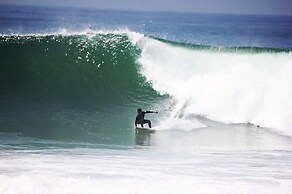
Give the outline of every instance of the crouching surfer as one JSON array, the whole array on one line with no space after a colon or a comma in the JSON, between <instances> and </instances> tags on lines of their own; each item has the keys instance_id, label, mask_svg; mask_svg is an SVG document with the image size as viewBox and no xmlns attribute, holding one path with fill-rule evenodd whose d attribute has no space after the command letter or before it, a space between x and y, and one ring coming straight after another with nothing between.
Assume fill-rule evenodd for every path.
<instances>
[{"instance_id":1,"label":"crouching surfer","mask_svg":"<svg viewBox=\"0 0 292 194\"><path fill-rule=\"evenodd\" d=\"M146 113L159 113L156 111L141 111L143 110L139 108L138 110L137 108L137 115L135 121L135 127L136 125L136 128L139 123L143 129L143 124L148 123L149 128L151 128L151 121L146 119L144 119Z\"/></svg>"}]
</instances>

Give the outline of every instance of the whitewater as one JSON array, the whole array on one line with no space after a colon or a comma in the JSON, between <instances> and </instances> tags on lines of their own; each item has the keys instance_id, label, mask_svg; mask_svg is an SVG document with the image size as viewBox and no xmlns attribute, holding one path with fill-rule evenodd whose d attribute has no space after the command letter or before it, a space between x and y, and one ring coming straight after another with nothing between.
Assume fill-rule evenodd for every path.
<instances>
[{"instance_id":1,"label":"whitewater","mask_svg":"<svg viewBox=\"0 0 292 194\"><path fill-rule=\"evenodd\" d=\"M5 12L9 17L0 26L0 193L109 193L164 193L249 194L257 193L266 194L292 194L292 123L290 119L292 115L292 55L287 30L290 18L282 17L195 15L185 14L120 12L87 10L39 9L37 14L31 7L1 7L0 18ZM157 129L155 133L135 132L134 123L137 108L157 110L159 114L146 115ZM39 18L47 22L39 24Z\"/></svg>"},{"instance_id":2,"label":"whitewater","mask_svg":"<svg viewBox=\"0 0 292 194\"><path fill-rule=\"evenodd\" d=\"M176 104L172 113L172 117L186 117L190 115L202 115L214 120L226 123L250 123L264 127L277 129L281 134L291 135L291 130L292 102L291 104L292 86L291 78L292 68L292 60L291 53L273 53L268 52L258 53L240 51L234 52L194 50L190 50L183 48L177 48L146 38L142 43L142 52L139 61L142 65L142 73L153 86L156 91L163 94L169 94L176 100Z\"/></svg>"}]
</instances>

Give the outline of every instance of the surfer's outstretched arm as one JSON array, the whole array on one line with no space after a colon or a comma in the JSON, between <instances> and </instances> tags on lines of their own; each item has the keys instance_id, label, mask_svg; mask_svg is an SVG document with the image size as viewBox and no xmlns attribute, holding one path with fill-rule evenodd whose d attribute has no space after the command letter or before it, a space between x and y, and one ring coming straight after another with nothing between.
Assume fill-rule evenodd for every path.
<instances>
[{"instance_id":1,"label":"surfer's outstretched arm","mask_svg":"<svg viewBox=\"0 0 292 194\"><path fill-rule=\"evenodd\" d=\"M144 113L158 113L158 111L147 111Z\"/></svg>"}]
</instances>

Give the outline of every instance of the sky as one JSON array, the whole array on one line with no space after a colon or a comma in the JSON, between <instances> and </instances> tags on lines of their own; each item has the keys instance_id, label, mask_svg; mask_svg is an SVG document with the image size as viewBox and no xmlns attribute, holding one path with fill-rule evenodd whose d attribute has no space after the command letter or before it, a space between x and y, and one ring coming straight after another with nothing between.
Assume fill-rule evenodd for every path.
<instances>
[{"instance_id":1,"label":"sky","mask_svg":"<svg viewBox=\"0 0 292 194\"><path fill-rule=\"evenodd\" d=\"M88 8L107 9L130 10L139 11L168 11L183 12L206 13L224 13L243 14L286 15L292 15L292 0L0 0L0 4L17 5L27 5L44 6L67 7L77 7Z\"/></svg>"}]
</instances>

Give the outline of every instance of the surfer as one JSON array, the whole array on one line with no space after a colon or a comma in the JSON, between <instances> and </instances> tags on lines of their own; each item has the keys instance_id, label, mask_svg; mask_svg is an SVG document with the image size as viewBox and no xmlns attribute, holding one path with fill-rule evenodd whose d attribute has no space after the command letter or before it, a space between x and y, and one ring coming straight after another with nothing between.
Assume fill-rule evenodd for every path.
<instances>
[{"instance_id":1,"label":"surfer","mask_svg":"<svg viewBox=\"0 0 292 194\"><path fill-rule=\"evenodd\" d=\"M159 113L156 111L141 111L143 110L139 108L138 110L137 108L137 113L138 113L135 120L135 125L137 128L137 124L140 124L143 129L143 124L148 123L149 128L151 128L151 121L146 119L144 119L146 113Z\"/></svg>"}]
</instances>

